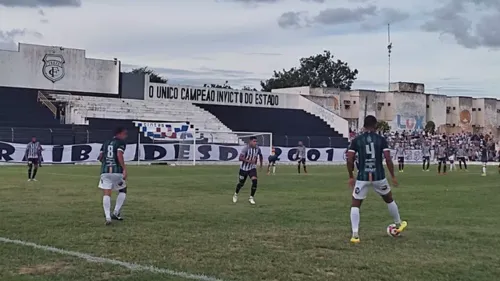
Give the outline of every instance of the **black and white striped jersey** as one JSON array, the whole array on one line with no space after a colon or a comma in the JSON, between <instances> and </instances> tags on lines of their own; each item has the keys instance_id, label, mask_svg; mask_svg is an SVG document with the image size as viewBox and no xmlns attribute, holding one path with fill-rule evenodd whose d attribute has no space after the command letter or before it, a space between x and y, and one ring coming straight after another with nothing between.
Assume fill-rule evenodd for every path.
<instances>
[{"instance_id":1,"label":"black and white striped jersey","mask_svg":"<svg viewBox=\"0 0 500 281\"><path fill-rule=\"evenodd\" d=\"M39 142L29 142L26 148L26 158L34 158L38 159L41 153L42 148Z\"/></svg>"},{"instance_id":2,"label":"black and white striped jersey","mask_svg":"<svg viewBox=\"0 0 500 281\"><path fill-rule=\"evenodd\" d=\"M240 167L240 169L244 171L248 171L254 169L256 169L257 165L256 166L257 160L258 160L260 155L262 155L260 147L256 146L257 147L252 147L248 145L242 149L242 150L240 154L241 155L247 160L253 161L256 163L251 163L241 162Z\"/></svg>"}]
</instances>

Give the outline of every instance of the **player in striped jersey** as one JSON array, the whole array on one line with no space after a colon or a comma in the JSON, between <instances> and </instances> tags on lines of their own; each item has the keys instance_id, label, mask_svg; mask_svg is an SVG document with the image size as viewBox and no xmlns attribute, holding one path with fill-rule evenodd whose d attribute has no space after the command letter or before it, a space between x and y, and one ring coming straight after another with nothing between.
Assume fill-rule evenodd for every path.
<instances>
[{"instance_id":1,"label":"player in striped jersey","mask_svg":"<svg viewBox=\"0 0 500 281\"><path fill-rule=\"evenodd\" d=\"M268 158L268 163L267 174L269 175L271 172L271 166L272 168L272 173L274 176L276 168L276 163L279 159L277 155L274 147L272 147L271 152Z\"/></svg>"},{"instance_id":2,"label":"player in striped jersey","mask_svg":"<svg viewBox=\"0 0 500 281\"><path fill-rule=\"evenodd\" d=\"M351 217L352 234L351 243L360 243L359 234L360 207L367 194L370 185L378 193L387 204L389 212L398 227L398 232L402 232L406 228L407 222L401 220L397 204L393 199L391 189L385 176L385 171L383 165L384 157L394 185L397 186L397 181L394 172L394 167L386 139L382 136L376 133L377 119L371 115L364 118L364 124L365 132L352 141L348 151L348 158L347 167L349 175L349 186L353 189L350 219ZM359 170L355 181L353 175L355 154L359 153Z\"/></svg>"},{"instance_id":3,"label":"player in striped jersey","mask_svg":"<svg viewBox=\"0 0 500 281\"><path fill-rule=\"evenodd\" d=\"M398 144L396 147L396 156L398 159L398 164L399 172L404 172L404 163L405 155L406 151L404 143L398 143Z\"/></svg>"},{"instance_id":4,"label":"player in striped jersey","mask_svg":"<svg viewBox=\"0 0 500 281\"><path fill-rule=\"evenodd\" d=\"M251 194L249 198L249 204L256 205L254 197L257 189L257 161L259 160L260 164L260 168L262 168L263 162L263 157L260 149L257 144L257 137L250 137L248 145L243 148L240 154L239 159L241 161L239 175L239 180L236 186L235 192L233 196L233 203L236 203L238 200L238 195L241 189L244 185L247 178L249 176L252 182L251 190Z\"/></svg>"},{"instance_id":5,"label":"player in striped jersey","mask_svg":"<svg viewBox=\"0 0 500 281\"><path fill-rule=\"evenodd\" d=\"M124 154L126 147L125 139L127 138L127 130L123 128L117 128L113 138L102 145L101 151L98 159L102 162L101 167L101 172L99 186L103 191L103 206L105 217L105 221L106 225L110 225L112 219L117 220L124 220L121 216L121 210L126 198L127 188L126 183L127 175L127 171L124 159ZM110 212L111 204L111 198L112 190L118 191L115 207L113 213Z\"/></svg>"},{"instance_id":6,"label":"player in striped jersey","mask_svg":"<svg viewBox=\"0 0 500 281\"><path fill-rule=\"evenodd\" d=\"M430 143L425 141L422 145L423 167L422 165L423 171L429 171L430 161L431 151L431 147Z\"/></svg>"},{"instance_id":7,"label":"player in striped jersey","mask_svg":"<svg viewBox=\"0 0 500 281\"><path fill-rule=\"evenodd\" d=\"M460 145L457 150L456 154L458 162L459 162L459 167L461 171L462 169L462 162L464 165L465 171L467 171L467 166L466 159L467 151L464 146L465 145Z\"/></svg>"},{"instance_id":8,"label":"player in striped jersey","mask_svg":"<svg viewBox=\"0 0 500 281\"><path fill-rule=\"evenodd\" d=\"M43 149L39 142L37 141L36 137L33 136L31 142L27 145L25 153L25 159L27 160L28 164L28 181L37 181L35 177L36 177L40 161L41 152Z\"/></svg>"},{"instance_id":9,"label":"player in striped jersey","mask_svg":"<svg viewBox=\"0 0 500 281\"><path fill-rule=\"evenodd\" d=\"M446 144L438 144L436 148L435 154L438 161L438 174L441 174L441 168L443 168L443 174L446 175L447 163L447 149L445 145Z\"/></svg>"},{"instance_id":10,"label":"player in striped jersey","mask_svg":"<svg viewBox=\"0 0 500 281\"><path fill-rule=\"evenodd\" d=\"M306 148L301 140L300 142L299 140L296 150L297 150L296 155L295 155L298 162L298 172L300 175L300 169L302 163L303 169L305 174L307 174L306 163Z\"/></svg>"}]
</instances>

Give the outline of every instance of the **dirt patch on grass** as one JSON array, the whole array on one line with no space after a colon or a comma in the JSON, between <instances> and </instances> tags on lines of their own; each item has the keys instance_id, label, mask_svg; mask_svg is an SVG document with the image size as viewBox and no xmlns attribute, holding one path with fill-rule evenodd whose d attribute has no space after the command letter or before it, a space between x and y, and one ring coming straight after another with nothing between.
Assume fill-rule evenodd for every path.
<instances>
[{"instance_id":1,"label":"dirt patch on grass","mask_svg":"<svg viewBox=\"0 0 500 281\"><path fill-rule=\"evenodd\" d=\"M23 266L20 268L18 273L22 275L54 275L59 273L69 268L69 267L66 263L62 262L53 262L55 263L36 264L38 265Z\"/></svg>"}]
</instances>

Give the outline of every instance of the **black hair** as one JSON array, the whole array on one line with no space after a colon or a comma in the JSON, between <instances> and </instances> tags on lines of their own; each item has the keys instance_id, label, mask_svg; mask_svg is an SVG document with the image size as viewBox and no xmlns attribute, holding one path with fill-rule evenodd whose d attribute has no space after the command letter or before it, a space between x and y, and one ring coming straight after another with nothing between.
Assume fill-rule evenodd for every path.
<instances>
[{"instance_id":1,"label":"black hair","mask_svg":"<svg viewBox=\"0 0 500 281\"><path fill-rule=\"evenodd\" d=\"M127 130L123 127L118 127L114 130L114 134L115 136Z\"/></svg>"},{"instance_id":2,"label":"black hair","mask_svg":"<svg viewBox=\"0 0 500 281\"><path fill-rule=\"evenodd\" d=\"M369 115L365 117L364 122L364 128L371 129L376 129L377 124L377 120L375 116L371 115Z\"/></svg>"},{"instance_id":3,"label":"black hair","mask_svg":"<svg viewBox=\"0 0 500 281\"><path fill-rule=\"evenodd\" d=\"M255 136L251 136L249 139L250 141L257 140L257 137Z\"/></svg>"}]
</instances>

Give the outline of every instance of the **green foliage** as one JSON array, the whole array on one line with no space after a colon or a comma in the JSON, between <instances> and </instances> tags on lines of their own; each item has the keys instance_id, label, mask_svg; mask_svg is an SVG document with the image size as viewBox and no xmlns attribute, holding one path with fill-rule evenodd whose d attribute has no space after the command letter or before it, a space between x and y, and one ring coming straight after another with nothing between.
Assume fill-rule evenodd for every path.
<instances>
[{"instance_id":1,"label":"green foliage","mask_svg":"<svg viewBox=\"0 0 500 281\"><path fill-rule=\"evenodd\" d=\"M428 121L425 126L424 131L430 133L434 133L436 128L436 126L434 122L432 121Z\"/></svg>"},{"instance_id":2,"label":"green foliage","mask_svg":"<svg viewBox=\"0 0 500 281\"><path fill-rule=\"evenodd\" d=\"M389 132L391 128L389 124L386 121L380 120L377 123L377 130L384 133Z\"/></svg>"},{"instance_id":3,"label":"green foliage","mask_svg":"<svg viewBox=\"0 0 500 281\"><path fill-rule=\"evenodd\" d=\"M136 68L131 71L131 73L136 73L149 74L150 76L150 82L155 83L162 83L166 84L168 81L168 79L164 78L153 70L148 68L149 67L142 67L140 68Z\"/></svg>"},{"instance_id":4,"label":"green foliage","mask_svg":"<svg viewBox=\"0 0 500 281\"><path fill-rule=\"evenodd\" d=\"M260 83L263 91L270 91L273 89L291 87L311 86L312 87L331 87L343 90L350 90L353 83L356 79L358 73L357 69L351 70L347 63L340 60L335 60L330 51L324 51L323 53L300 59L300 66L291 68L288 70L274 71L273 76L269 79Z\"/></svg>"}]
</instances>

